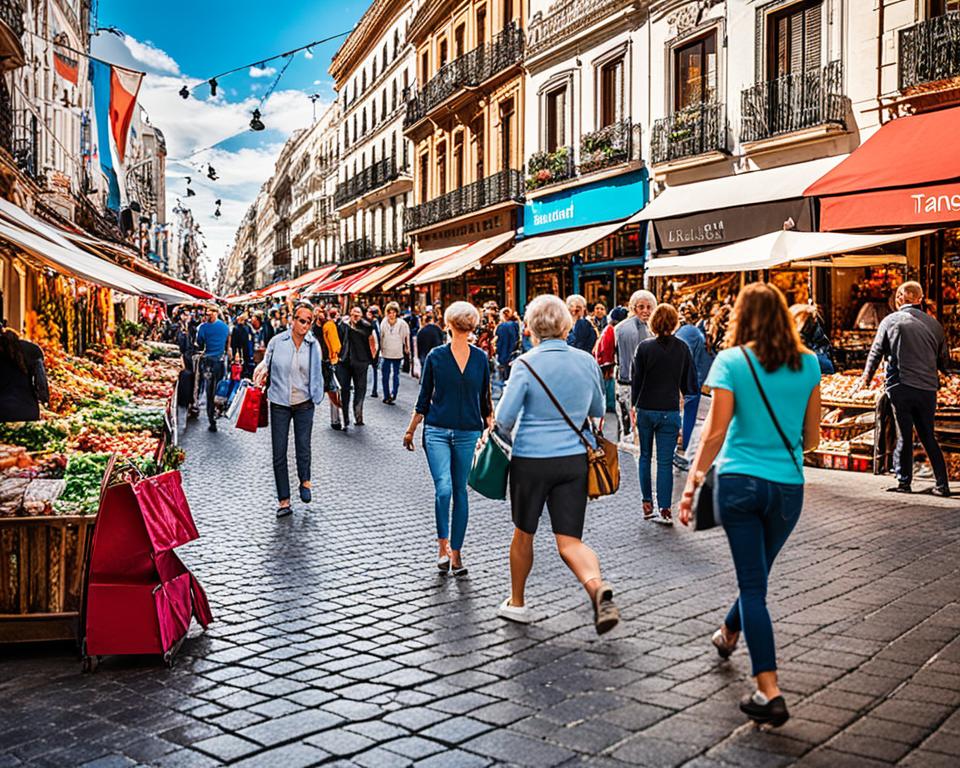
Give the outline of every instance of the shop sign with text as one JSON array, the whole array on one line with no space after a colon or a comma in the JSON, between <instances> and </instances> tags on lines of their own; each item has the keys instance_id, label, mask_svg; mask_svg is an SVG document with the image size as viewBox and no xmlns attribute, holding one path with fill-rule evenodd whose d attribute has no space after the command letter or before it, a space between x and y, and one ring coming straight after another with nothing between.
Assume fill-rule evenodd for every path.
<instances>
[{"instance_id":1,"label":"shop sign with text","mask_svg":"<svg viewBox=\"0 0 960 768\"><path fill-rule=\"evenodd\" d=\"M821 230L828 231L869 228L880 226L917 226L960 222L960 183L955 182L931 186L869 192L851 195L821 198Z\"/></svg>"},{"instance_id":2,"label":"shop sign with text","mask_svg":"<svg viewBox=\"0 0 960 768\"><path fill-rule=\"evenodd\" d=\"M556 231L615 221L631 216L644 207L648 193L648 175L645 169L568 189L528 201L525 205L523 227L525 237Z\"/></svg>"}]
</instances>

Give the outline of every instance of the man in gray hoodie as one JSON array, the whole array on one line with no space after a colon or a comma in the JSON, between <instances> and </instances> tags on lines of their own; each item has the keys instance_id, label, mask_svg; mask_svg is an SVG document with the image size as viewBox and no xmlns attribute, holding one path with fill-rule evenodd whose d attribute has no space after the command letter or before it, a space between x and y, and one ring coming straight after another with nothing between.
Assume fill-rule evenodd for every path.
<instances>
[{"instance_id":1,"label":"man in gray hoodie","mask_svg":"<svg viewBox=\"0 0 960 768\"><path fill-rule=\"evenodd\" d=\"M638 290L631 295L628 306L629 316L615 327L616 359L616 391L618 426L618 436L620 440L630 442L633 430L631 412L632 367L637 348L642 341L652 336L647 324L649 318L657 304L656 296L648 290Z\"/></svg>"}]
</instances>

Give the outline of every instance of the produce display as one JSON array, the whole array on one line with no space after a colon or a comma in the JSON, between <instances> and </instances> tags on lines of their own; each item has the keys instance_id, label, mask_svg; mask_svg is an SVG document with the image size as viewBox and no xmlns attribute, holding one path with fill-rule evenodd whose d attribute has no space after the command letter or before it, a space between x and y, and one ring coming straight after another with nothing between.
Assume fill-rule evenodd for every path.
<instances>
[{"instance_id":1,"label":"produce display","mask_svg":"<svg viewBox=\"0 0 960 768\"><path fill-rule=\"evenodd\" d=\"M180 448L167 445L157 466L155 458L163 441L166 408L175 386L182 362L175 346L150 343L128 348L93 346L83 357L67 354L59 343L48 337L41 340L51 399L48 407L42 408L41 421L21 423L0 423L0 516L67 514L89 515L97 512L101 480L110 454L135 465L146 474L180 466L185 456Z\"/></svg>"},{"instance_id":2,"label":"produce display","mask_svg":"<svg viewBox=\"0 0 960 768\"><path fill-rule=\"evenodd\" d=\"M873 406L883 391L883 366L874 377L869 388L863 388L855 391L860 374L840 373L823 376L821 380L821 394L823 401L829 403L868 406ZM960 409L960 374L941 374L941 387L938 393L938 410L951 409Z\"/></svg>"}]
</instances>

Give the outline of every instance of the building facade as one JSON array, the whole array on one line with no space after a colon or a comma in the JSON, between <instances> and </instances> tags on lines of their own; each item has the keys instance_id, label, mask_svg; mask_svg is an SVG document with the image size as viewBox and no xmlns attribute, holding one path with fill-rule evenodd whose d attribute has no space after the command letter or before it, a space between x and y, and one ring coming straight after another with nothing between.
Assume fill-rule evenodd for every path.
<instances>
[{"instance_id":1,"label":"building facade","mask_svg":"<svg viewBox=\"0 0 960 768\"><path fill-rule=\"evenodd\" d=\"M365 262L374 259L400 259L408 253L408 245L404 227L404 214L409 204L413 184L410 143L403 133L404 99L413 77L413 59L407 36L414 8L412 0L375 0L333 58L330 68L341 105L340 154L338 179L332 203L340 218L340 262L345 263Z\"/></svg>"}]
</instances>

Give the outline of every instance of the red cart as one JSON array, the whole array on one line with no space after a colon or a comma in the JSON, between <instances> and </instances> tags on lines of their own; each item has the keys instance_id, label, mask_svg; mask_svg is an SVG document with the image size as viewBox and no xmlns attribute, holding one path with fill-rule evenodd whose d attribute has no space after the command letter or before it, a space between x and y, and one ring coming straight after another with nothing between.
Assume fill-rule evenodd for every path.
<instances>
[{"instance_id":1,"label":"red cart","mask_svg":"<svg viewBox=\"0 0 960 768\"><path fill-rule=\"evenodd\" d=\"M104 487L90 553L84 617L82 651L84 671L93 671L102 655L160 654L168 667L186 635L193 617L205 628L212 619L206 596L199 583L173 550L199 537L183 491L179 472L174 471ZM112 461L106 476L112 473Z\"/></svg>"}]
</instances>

